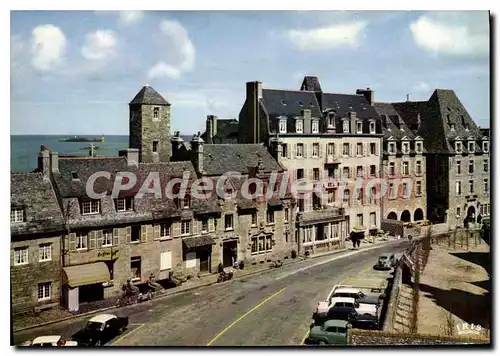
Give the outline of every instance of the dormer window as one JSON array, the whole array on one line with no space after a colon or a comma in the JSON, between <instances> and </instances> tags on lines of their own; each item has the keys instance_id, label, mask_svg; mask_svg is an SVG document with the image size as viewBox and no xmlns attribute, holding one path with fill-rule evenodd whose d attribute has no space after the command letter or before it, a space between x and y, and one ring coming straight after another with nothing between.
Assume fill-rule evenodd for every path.
<instances>
[{"instance_id":1,"label":"dormer window","mask_svg":"<svg viewBox=\"0 0 500 356\"><path fill-rule=\"evenodd\" d=\"M303 133L303 120L298 119L297 121L296 119L296 133Z\"/></svg>"},{"instance_id":2,"label":"dormer window","mask_svg":"<svg viewBox=\"0 0 500 356\"><path fill-rule=\"evenodd\" d=\"M283 106L287 106L286 102L285 102L282 98L281 103Z\"/></svg>"},{"instance_id":3,"label":"dormer window","mask_svg":"<svg viewBox=\"0 0 500 356\"><path fill-rule=\"evenodd\" d=\"M394 142L389 142L388 147L388 152L391 154L395 154L396 152L396 143Z\"/></svg>"},{"instance_id":4,"label":"dormer window","mask_svg":"<svg viewBox=\"0 0 500 356\"><path fill-rule=\"evenodd\" d=\"M475 149L475 142L471 141L469 141L468 144L468 149L469 153L474 153Z\"/></svg>"},{"instance_id":5,"label":"dormer window","mask_svg":"<svg viewBox=\"0 0 500 356\"><path fill-rule=\"evenodd\" d=\"M96 200L92 199L94 200L85 200L81 202L81 211L82 215L99 214L100 212L100 200Z\"/></svg>"},{"instance_id":6,"label":"dormer window","mask_svg":"<svg viewBox=\"0 0 500 356\"><path fill-rule=\"evenodd\" d=\"M153 119L158 120L159 118L159 112L160 108L158 107L154 107L153 110Z\"/></svg>"},{"instance_id":7,"label":"dormer window","mask_svg":"<svg viewBox=\"0 0 500 356\"><path fill-rule=\"evenodd\" d=\"M343 132L345 133L349 133L349 122L346 120L344 120L343 123Z\"/></svg>"},{"instance_id":8,"label":"dormer window","mask_svg":"<svg viewBox=\"0 0 500 356\"><path fill-rule=\"evenodd\" d=\"M359 120L356 124L357 133L359 134L363 133L363 129L361 120L360 122Z\"/></svg>"},{"instance_id":9,"label":"dormer window","mask_svg":"<svg viewBox=\"0 0 500 356\"><path fill-rule=\"evenodd\" d=\"M279 122L279 132L282 133L286 133L287 131L287 124L286 119L280 119Z\"/></svg>"},{"instance_id":10,"label":"dormer window","mask_svg":"<svg viewBox=\"0 0 500 356\"><path fill-rule=\"evenodd\" d=\"M489 151L489 142L487 141L483 141L482 146L483 152L488 153Z\"/></svg>"},{"instance_id":11,"label":"dormer window","mask_svg":"<svg viewBox=\"0 0 500 356\"><path fill-rule=\"evenodd\" d=\"M423 149L423 145L422 142L419 141L417 142L416 143L415 149L417 153L422 153Z\"/></svg>"},{"instance_id":12,"label":"dormer window","mask_svg":"<svg viewBox=\"0 0 500 356\"><path fill-rule=\"evenodd\" d=\"M410 149L409 146L409 142L403 142L402 145L402 150L404 154L409 154Z\"/></svg>"},{"instance_id":13,"label":"dormer window","mask_svg":"<svg viewBox=\"0 0 500 356\"><path fill-rule=\"evenodd\" d=\"M451 123L450 124L450 129L451 131L455 131L455 124Z\"/></svg>"},{"instance_id":14,"label":"dormer window","mask_svg":"<svg viewBox=\"0 0 500 356\"><path fill-rule=\"evenodd\" d=\"M328 127L331 128L335 128L335 116L333 115L329 115L328 120Z\"/></svg>"},{"instance_id":15,"label":"dormer window","mask_svg":"<svg viewBox=\"0 0 500 356\"><path fill-rule=\"evenodd\" d=\"M312 123L312 133L319 133L319 121L317 120L313 120Z\"/></svg>"},{"instance_id":16,"label":"dormer window","mask_svg":"<svg viewBox=\"0 0 500 356\"><path fill-rule=\"evenodd\" d=\"M73 180L77 180L79 179L78 174L77 172L73 171L72 173L71 171L72 178Z\"/></svg>"},{"instance_id":17,"label":"dormer window","mask_svg":"<svg viewBox=\"0 0 500 356\"><path fill-rule=\"evenodd\" d=\"M458 141L456 142L455 143L455 147L456 153L462 153L462 142Z\"/></svg>"},{"instance_id":18,"label":"dormer window","mask_svg":"<svg viewBox=\"0 0 500 356\"><path fill-rule=\"evenodd\" d=\"M190 208L190 204L191 200L189 195L186 195L183 200L183 207L181 208L186 209Z\"/></svg>"},{"instance_id":19,"label":"dormer window","mask_svg":"<svg viewBox=\"0 0 500 356\"><path fill-rule=\"evenodd\" d=\"M376 128L374 120L373 122L372 120L369 124L370 133L373 134L377 133L376 132Z\"/></svg>"},{"instance_id":20,"label":"dormer window","mask_svg":"<svg viewBox=\"0 0 500 356\"><path fill-rule=\"evenodd\" d=\"M120 198L115 200L115 205L117 213L118 212L132 211L133 209L133 197L127 197L125 198Z\"/></svg>"},{"instance_id":21,"label":"dormer window","mask_svg":"<svg viewBox=\"0 0 500 356\"><path fill-rule=\"evenodd\" d=\"M25 221L24 216L24 209L20 208L11 208L11 212L10 219L11 223L18 223L23 222Z\"/></svg>"}]
</instances>

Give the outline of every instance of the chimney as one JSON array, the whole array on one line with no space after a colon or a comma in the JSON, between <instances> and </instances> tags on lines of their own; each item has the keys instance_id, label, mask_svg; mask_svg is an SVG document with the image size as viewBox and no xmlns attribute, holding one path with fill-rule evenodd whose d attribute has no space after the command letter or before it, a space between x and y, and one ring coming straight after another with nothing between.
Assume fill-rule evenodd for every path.
<instances>
[{"instance_id":1,"label":"chimney","mask_svg":"<svg viewBox=\"0 0 500 356\"><path fill-rule=\"evenodd\" d=\"M365 96L365 97L371 107L372 106L374 105L374 91L369 88L365 88L367 89L358 89L356 90L356 94Z\"/></svg>"},{"instance_id":2,"label":"chimney","mask_svg":"<svg viewBox=\"0 0 500 356\"><path fill-rule=\"evenodd\" d=\"M421 126L421 120L420 113L418 113L417 118L417 129L419 130Z\"/></svg>"},{"instance_id":3,"label":"chimney","mask_svg":"<svg viewBox=\"0 0 500 356\"><path fill-rule=\"evenodd\" d=\"M262 99L262 82L258 81L253 81L255 82L248 82L246 83L247 87L247 99L250 98L252 98L254 94L256 95L256 99L258 100Z\"/></svg>"},{"instance_id":4,"label":"chimney","mask_svg":"<svg viewBox=\"0 0 500 356\"><path fill-rule=\"evenodd\" d=\"M410 100L410 94L407 94L407 97L406 102L409 102Z\"/></svg>"},{"instance_id":5,"label":"chimney","mask_svg":"<svg viewBox=\"0 0 500 356\"><path fill-rule=\"evenodd\" d=\"M43 145L42 144L38 157L38 169L43 175L43 179L50 179L50 174L51 170L50 165L50 151Z\"/></svg>"},{"instance_id":6,"label":"chimney","mask_svg":"<svg viewBox=\"0 0 500 356\"><path fill-rule=\"evenodd\" d=\"M207 142L209 143L213 143L213 138L217 133L217 121L218 117L214 115L207 115L206 126L206 132Z\"/></svg>"},{"instance_id":7,"label":"chimney","mask_svg":"<svg viewBox=\"0 0 500 356\"><path fill-rule=\"evenodd\" d=\"M180 151L184 143L184 141L181 136L180 138L180 132L175 130L174 134L171 139L172 153L172 161L180 161L184 160L182 156ZM208 131L207 134L208 136Z\"/></svg>"},{"instance_id":8,"label":"chimney","mask_svg":"<svg viewBox=\"0 0 500 356\"><path fill-rule=\"evenodd\" d=\"M139 161L139 149L131 148L126 148L128 149L123 149L119 151L119 155L120 157L125 156L127 160L128 166L137 166Z\"/></svg>"},{"instance_id":9,"label":"chimney","mask_svg":"<svg viewBox=\"0 0 500 356\"><path fill-rule=\"evenodd\" d=\"M198 132L199 133L195 134L191 140L191 147L192 161L195 169L198 174L203 174L204 170L203 165L203 148L204 142L202 138L200 137L200 133Z\"/></svg>"},{"instance_id":10,"label":"chimney","mask_svg":"<svg viewBox=\"0 0 500 356\"><path fill-rule=\"evenodd\" d=\"M301 116L306 120L312 119L311 118L311 110L309 109L305 109L301 110Z\"/></svg>"},{"instance_id":11,"label":"chimney","mask_svg":"<svg viewBox=\"0 0 500 356\"><path fill-rule=\"evenodd\" d=\"M59 173L58 162L58 153L56 152L51 152L50 155L50 159L51 169L52 173Z\"/></svg>"},{"instance_id":12,"label":"chimney","mask_svg":"<svg viewBox=\"0 0 500 356\"><path fill-rule=\"evenodd\" d=\"M350 125L350 132L352 133L356 133L356 112L349 112L348 114Z\"/></svg>"}]
</instances>

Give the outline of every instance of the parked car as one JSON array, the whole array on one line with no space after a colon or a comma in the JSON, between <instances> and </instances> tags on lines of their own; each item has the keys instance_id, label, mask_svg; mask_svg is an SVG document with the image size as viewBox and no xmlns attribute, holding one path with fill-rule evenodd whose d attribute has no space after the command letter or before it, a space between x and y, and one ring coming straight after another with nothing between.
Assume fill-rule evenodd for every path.
<instances>
[{"instance_id":1,"label":"parked car","mask_svg":"<svg viewBox=\"0 0 500 356\"><path fill-rule=\"evenodd\" d=\"M343 345L347 344L347 330L350 325L347 321L343 320L327 320L323 325L319 326L315 326L310 330L309 337L309 343L323 345L329 344L336 345Z\"/></svg>"},{"instance_id":2,"label":"parked car","mask_svg":"<svg viewBox=\"0 0 500 356\"><path fill-rule=\"evenodd\" d=\"M53 347L74 346L78 346L77 342L73 341L65 340L62 336L58 335L52 335L48 336L41 336L36 338L31 342L27 342L22 345L23 346L42 347Z\"/></svg>"},{"instance_id":3,"label":"parked car","mask_svg":"<svg viewBox=\"0 0 500 356\"><path fill-rule=\"evenodd\" d=\"M378 317L378 305L371 304L359 303L353 298L340 298L332 298L331 302L329 306L329 309L333 307L353 307L358 314L369 314Z\"/></svg>"},{"instance_id":4,"label":"parked car","mask_svg":"<svg viewBox=\"0 0 500 356\"><path fill-rule=\"evenodd\" d=\"M343 287L339 287L334 290L333 297L337 297L354 298L358 303L373 304L378 305L383 297L384 299L384 294L374 295L366 295L358 288Z\"/></svg>"},{"instance_id":5,"label":"parked car","mask_svg":"<svg viewBox=\"0 0 500 356\"><path fill-rule=\"evenodd\" d=\"M321 326L328 320L342 320L350 322L358 318L358 314L353 306L349 307L337 306L338 307L333 307L329 309L327 313L314 313L312 321L310 327L311 328L315 326Z\"/></svg>"},{"instance_id":6,"label":"parked car","mask_svg":"<svg viewBox=\"0 0 500 356\"><path fill-rule=\"evenodd\" d=\"M128 317L119 317L109 314L100 314L90 319L84 328L73 335L72 339L78 342L79 345L86 346L101 346L126 329L128 325Z\"/></svg>"},{"instance_id":7,"label":"parked car","mask_svg":"<svg viewBox=\"0 0 500 356\"><path fill-rule=\"evenodd\" d=\"M353 328L371 330L378 330L379 328L379 322L378 318L371 315L365 314L361 314L363 315L359 315L353 320L351 322Z\"/></svg>"},{"instance_id":8,"label":"parked car","mask_svg":"<svg viewBox=\"0 0 500 356\"><path fill-rule=\"evenodd\" d=\"M382 269L390 269L396 265L396 262L395 257L393 253L385 253L381 255L380 255L377 262L376 267Z\"/></svg>"}]
</instances>

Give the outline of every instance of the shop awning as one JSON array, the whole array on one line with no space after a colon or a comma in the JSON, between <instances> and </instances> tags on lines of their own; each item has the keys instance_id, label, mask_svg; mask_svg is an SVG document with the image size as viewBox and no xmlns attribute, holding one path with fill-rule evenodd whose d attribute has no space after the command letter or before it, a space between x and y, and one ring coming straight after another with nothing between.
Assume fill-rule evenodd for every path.
<instances>
[{"instance_id":1,"label":"shop awning","mask_svg":"<svg viewBox=\"0 0 500 356\"><path fill-rule=\"evenodd\" d=\"M210 245L214 242L213 238L209 235L201 235L203 236L199 236L185 239L182 240L186 247L188 248L192 248L201 246Z\"/></svg>"},{"instance_id":2,"label":"shop awning","mask_svg":"<svg viewBox=\"0 0 500 356\"><path fill-rule=\"evenodd\" d=\"M103 262L97 262L88 264L81 265L69 266L63 268L66 275L68 285L73 288L79 286L107 282L110 280L110 276L108 266Z\"/></svg>"}]
</instances>

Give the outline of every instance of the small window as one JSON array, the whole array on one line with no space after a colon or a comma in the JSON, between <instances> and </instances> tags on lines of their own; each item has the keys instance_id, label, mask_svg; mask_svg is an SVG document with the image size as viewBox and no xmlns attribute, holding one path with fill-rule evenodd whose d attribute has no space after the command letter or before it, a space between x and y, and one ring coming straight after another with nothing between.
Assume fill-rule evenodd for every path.
<instances>
[{"instance_id":1,"label":"small window","mask_svg":"<svg viewBox=\"0 0 500 356\"><path fill-rule=\"evenodd\" d=\"M191 207L190 206L191 199L189 195L185 195L185 196L183 200L183 209L187 209Z\"/></svg>"},{"instance_id":2,"label":"small window","mask_svg":"<svg viewBox=\"0 0 500 356\"><path fill-rule=\"evenodd\" d=\"M489 152L489 142L487 141L483 141L482 146L484 152L487 153Z\"/></svg>"},{"instance_id":3,"label":"small window","mask_svg":"<svg viewBox=\"0 0 500 356\"><path fill-rule=\"evenodd\" d=\"M343 123L343 132L345 133L349 133L349 122L346 120L344 120Z\"/></svg>"},{"instance_id":4,"label":"small window","mask_svg":"<svg viewBox=\"0 0 500 356\"><path fill-rule=\"evenodd\" d=\"M335 128L335 116L331 114L330 114L328 118L328 127L331 128Z\"/></svg>"},{"instance_id":5,"label":"small window","mask_svg":"<svg viewBox=\"0 0 500 356\"><path fill-rule=\"evenodd\" d=\"M363 166L357 166L356 175L356 177L363 177Z\"/></svg>"},{"instance_id":6,"label":"small window","mask_svg":"<svg viewBox=\"0 0 500 356\"><path fill-rule=\"evenodd\" d=\"M423 149L422 142L416 142L416 152L418 153L422 153Z\"/></svg>"},{"instance_id":7,"label":"small window","mask_svg":"<svg viewBox=\"0 0 500 356\"><path fill-rule=\"evenodd\" d=\"M343 156L349 156L350 150L350 144L348 143L344 143L343 146Z\"/></svg>"},{"instance_id":8,"label":"small window","mask_svg":"<svg viewBox=\"0 0 500 356\"><path fill-rule=\"evenodd\" d=\"M268 210L267 213L267 224L274 224L274 211L272 210Z\"/></svg>"},{"instance_id":9,"label":"small window","mask_svg":"<svg viewBox=\"0 0 500 356\"><path fill-rule=\"evenodd\" d=\"M416 163L416 168L415 166L416 174L418 175L422 174L422 165L421 161L417 160Z\"/></svg>"},{"instance_id":10,"label":"small window","mask_svg":"<svg viewBox=\"0 0 500 356\"><path fill-rule=\"evenodd\" d=\"M76 235L76 249L79 250L86 250L87 248L88 237L86 232L78 232Z\"/></svg>"},{"instance_id":11,"label":"small window","mask_svg":"<svg viewBox=\"0 0 500 356\"><path fill-rule=\"evenodd\" d=\"M474 160L470 160L469 163L469 174L473 174L474 172Z\"/></svg>"},{"instance_id":12,"label":"small window","mask_svg":"<svg viewBox=\"0 0 500 356\"><path fill-rule=\"evenodd\" d=\"M52 253L51 255L52 249L52 244L48 243L50 244L43 244L39 245L39 262L47 261L51 261L52 259Z\"/></svg>"},{"instance_id":13,"label":"small window","mask_svg":"<svg viewBox=\"0 0 500 356\"><path fill-rule=\"evenodd\" d=\"M475 149L475 142L471 141L469 142L468 143L468 149L469 153L474 153Z\"/></svg>"},{"instance_id":14,"label":"small window","mask_svg":"<svg viewBox=\"0 0 500 356\"><path fill-rule=\"evenodd\" d=\"M376 226L376 212L371 212L370 215L370 222L371 226Z\"/></svg>"},{"instance_id":15,"label":"small window","mask_svg":"<svg viewBox=\"0 0 500 356\"><path fill-rule=\"evenodd\" d=\"M141 235L141 226L137 225L131 227L131 242L136 243L140 241Z\"/></svg>"},{"instance_id":16,"label":"small window","mask_svg":"<svg viewBox=\"0 0 500 356\"><path fill-rule=\"evenodd\" d=\"M469 191L470 193L474 193L474 182L475 181L471 180L469 182Z\"/></svg>"},{"instance_id":17,"label":"small window","mask_svg":"<svg viewBox=\"0 0 500 356\"><path fill-rule=\"evenodd\" d=\"M488 172L489 170L489 162L488 160L484 160L483 163L483 168L484 172Z\"/></svg>"},{"instance_id":18,"label":"small window","mask_svg":"<svg viewBox=\"0 0 500 356\"><path fill-rule=\"evenodd\" d=\"M300 143L296 145L296 154L297 158L302 158L304 153L304 145Z\"/></svg>"},{"instance_id":19,"label":"small window","mask_svg":"<svg viewBox=\"0 0 500 356\"><path fill-rule=\"evenodd\" d=\"M81 202L82 215L99 214L100 212L100 200L86 200Z\"/></svg>"},{"instance_id":20,"label":"small window","mask_svg":"<svg viewBox=\"0 0 500 356\"><path fill-rule=\"evenodd\" d=\"M363 144L361 143L357 143L356 150L357 157L358 156L362 156L363 154Z\"/></svg>"},{"instance_id":21,"label":"small window","mask_svg":"<svg viewBox=\"0 0 500 356\"><path fill-rule=\"evenodd\" d=\"M358 135L359 134L363 133L363 126L361 121L358 121L356 126L357 130Z\"/></svg>"},{"instance_id":22,"label":"small window","mask_svg":"<svg viewBox=\"0 0 500 356\"><path fill-rule=\"evenodd\" d=\"M394 176L395 174L395 162L390 162L389 165L389 174L390 176Z\"/></svg>"},{"instance_id":23,"label":"small window","mask_svg":"<svg viewBox=\"0 0 500 356\"><path fill-rule=\"evenodd\" d=\"M153 153L157 153L158 151L158 147L159 141L153 141L152 145L153 145L152 147Z\"/></svg>"},{"instance_id":24,"label":"small window","mask_svg":"<svg viewBox=\"0 0 500 356\"><path fill-rule=\"evenodd\" d=\"M409 142L403 142L402 149L403 147L403 152L404 154L408 154L410 150L409 147Z\"/></svg>"},{"instance_id":25,"label":"small window","mask_svg":"<svg viewBox=\"0 0 500 356\"><path fill-rule=\"evenodd\" d=\"M486 193L490 192L489 191L488 179L484 179L484 192Z\"/></svg>"},{"instance_id":26,"label":"small window","mask_svg":"<svg viewBox=\"0 0 500 356\"><path fill-rule=\"evenodd\" d=\"M134 280L140 280L141 278L141 257L131 257L130 264L131 279Z\"/></svg>"},{"instance_id":27,"label":"small window","mask_svg":"<svg viewBox=\"0 0 500 356\"><path fill-rule=\"evenodd\" d=\"M28 264L28 247L22 247L20 248L15 248L14 251L14 265L21 265Z\"/></svg>"},{"instance_id":28,"label":"small window","mask_svg":"<svg viewBox=\"0 0 500 356\"><path fill-rule=\"evenodd\" d=\"M303 120L296 120L296 133L303 133Z\"/></svg>"},{"instance_id":29,"label":"small window","mask_svg":"<svg viewBox=\"0 0 500 356\"><path fill-rule=\"evenodd\" d=\"M304 169L297 169L297 179L301 179L304 178Z\"/></svg>"},{"instance_id":30,"label":"small window","mask_svg":"<svg viewBox=\"0 0 500 356\"><path fill-rule=\"evenodd\" d=\"M370 143L370 155L376 155L376 144L374 143Z\"/></svg>"},{"instance_id":31,"label":"small window","mask_svg":"<svg viewBox=\"0 0 500 356\"><path fill-rule=\"evenodd\" d=\"M350 191L347 189L344 190L343 202L345 203L349 203L350 197Z\"/></svg>"},{"instance_id":32,"label":"small window","mask_svg":"<svg viewBox=\"0 0 500 356\"><path fill-rule=\"evenodd\" d=\"M396 152L396 143L394 142L390 142L388 146L388 150L390 154L395 154Z\"/></svg>"},{"instance_id":33,"label":"small window","mask_svg":"<svg viewBox=\"0 0 500 356\"><path fill-rule=\"evenodd\" d=\"M416 194L417 196L421 196L422 194L422 183L421 181L417 181L416 184Z\"/></svg>"},{"instance_id":34,"label":"small window","mask_svg":"<svg viewBox=\"0 0 500 356\"><path fill-rule=\"evenodd\" d=\"M312 150L312 157L319 157L319 143L313 143Z\"/></svg>"},{"instance_id":35,"label":"small window","mask_svg":"<svg viewBox=\"0 0 500 356\"><path fill-rule=\"evenodd\" d=\"M459 142L455 142L455 147L456 153L462 153L462 142L458 141Z\"/></svg>"},{"instance_id":36,"label":"small window","mask_svg":"<svg viewBox=\"0 0 500 356\"><path fill-rule=\"evenodd\" d=\"M343 167L343 178L345 179L349 179L350 177L350 168L348 167Z\"/></svg>"},{"instance_id":37,"label":"small window","mask_svg":"<svg viewBox=\"0 0 500 356\"><path fill-rule=\"evenodd\" d=\"M168 223L164 223L160 224L160 238L169 238L171 235L171 224L170 222Z\"/></svg>"},{"instance_id":38,"label":"small window","mask_svg":"<svg viewBox=\"0 0 500 356\"><path fill-rule=\"evenodd\" d=\"M202 233L207 233L208 231L208 218L205 218L201 220L201 229Z\"/></svg>"},{"instance_id":39,"label":"small window","mask_svg":"<svg viewBox=\"0 0 500 356\"><path fill-rule=\"evenodd\" d=\"M409 175L409 162L407 161L403 161L403 174L405 175Z\"/></svg>"},{"instance_id":40,"label":"small window","mask_svg":"<svg viewBox=\"0 0 500 356\"><path fill-rule=\"evenodd\" d=\"M364 226L363 225L363 214L357 214L357 225L360 227Z\"/></svg>"},{"instance_id":41,"label":"small window","mask_svg":"<svg viewBox=\"0 0 500 356\"><path fill-rule=\"evenodd\" d=\"M287 158L288 156L287 144L282 144L282 156L283 158Z\"/></svg>"},{"instance_id":42,"label":"small window","mask_svg":"<svg viewBox=\"0 0 500 356\"><path fill-rule=\"evenodd\" d=\"M312 123L312 133L319 133L319 121L317 120L313 120Z\"/></svg>"},{"instance_id":43,"label":"small window","mask_svg":"<svg viewBox=\"0 0 500 356\"><path fill-rule=\"evenodd\" d=\"M450 123L450 129L451 131L455 131L455 124L454 123Z\"/></svg>"},{"instance_id":44,"label":"small window","mask_svg":"<svg viewBox=\"0 0 500 356\"><path fill-rule=\"evenodd\" d=\"M39 283L38 286L38 300L40 301L45 300L49 300L51 297L52 288L52 284L51 282L47 282L45 283Z\"/></svg>"},{"instance_id":45,"label":"small window","mask_svg":"<svg viewBox=\"0 0 500 356\"><path fill-rule=\"evenodd\" d=\"M370 122L370 132L371 134L375 134L376 132L376 127L375 122L371 121L373 122Z\"/></svg>"},{"instance_id":46,"label":"small window","mask_svg":"<svg viewBox=\"0 0 500 356\"><path fill-rule=\"evenodd\" d=\"M72 171L74 172L71 172L72 176L72 179L77 180L79 179L78 173L76 171Z\"/></svg>"},{"instance_id":47,"label":"small window","mask_svg":"<svg viewBox=\"0 0 500 356\"><path fill-rule=\"evenodd\" d=\"M187 235L191 234L191 220L185 220L181 222L181 235Z\"/></svg>"},{"instance_id":48,"label":"small window","mask_svg":"<svg viewBox=\"0 0 500 356\"><path fill-rule=\"evenodd\" d=\"M320 172L319 168L313 168L313 178L314 180L319 181L320 177Z\"/></svg>"},{"instance_id":49,"label":"small window","mask_svg":"<svg viewBox=\"0 0 500 356\"><path fill-rule=\"evenodd\" d=\"M115 200L115 205L117 213L118 212L132 211L133 209L133 197L127 197L125 198L120 198Z\"/></svg>"},{"instance_id":50,"label":"small window","mask_svg":"<svg viewBox=\"0 0 500 356\"><path fill-rule=\"evenodd\" d=\"M376 166L374 165L370 165L370 175L371 177L375 177L376 175Z\"/></svg>"},{"instance_id":51,"label":"small window","mask_svg":"<svg viewBox=\"0 0 500 356\"><path fill-rule=\"evenodd\" d=\"M456 209L456 216L459 217L460 217L461 213L461 209L462 208L458 207Z\"/></svg>"},{"instance_id":52,"label":"small window","mask_svg":"<svg viewBox=\"0 0 500 356\"><path fill-rule=\"evenodd\" d=\"M459 196L461 195L462 191L461 187L461 183L462 182L458 181L456 183L456 195Z\"/></svg>"},{"instance_id":53,"label":"small window","mask_svg":"<svg viewBox=\"0 0 500 356\"><path fill-rule=\"evenodd\" d=\"M154 107L153 110L153 118L155 119L159 119L159 112L160 108L158 107Z\"/></svg>"},{"instance_id":54,"label":"small window","mask_svg":"<svg viewBox=\"0 0 500 356\"><path fill-rule=\"evenodd\" d=\"M227 214L229 215L225 215L225 230L232 230L233 228L233 215L231 214Z\"/></svg>"},{"instance_id":55,"label":"small window","mask_svg":"<svg viewBox=\"0 0 500 356\"><path fill-rule=\"evenodd\" d=\"M279 122L279 132L282 133L286 133L287 131L287 121L285 119L281 119Z\"/></svg>"},{"instance_id":56,"label":"small window","mask_svg":"<svg viewBox=\"0 0 500 356\"><path fill-rule=\"evenodd\" d=\"M284 221L287 222L289 221L289 208L285 208L284 213Z\"/></svg>"},{"instance_id":57,"label":"small window","mask_svg":"<svg viewBox=\"0 0 500 356\"><path fill-rule=\"evenodd\" d=\"M328 143L327 146L327 155L329 156L333 156L335 153L335 144L333 143Z\"/></svg>"},{"instance_id":58,"label":"small window","mask_svg":"<svg viewBox=\"0 0 500 356\"><path fill-rule=\"evenodd\" d=\"M19 223L24 221L24 209L20 208L11 208L11 213L10 217L11 223Z\"/></svg>"},{"instance_id":59,"label":"small window","mask_svg":"<svg viewBox=\"0 0 500 356\"><path fill-rule=\"evenodd\" d=\"M253 226L257 226L257 212L253 212L251 216L251 225Z\"/></svg>"}]
</instances>

